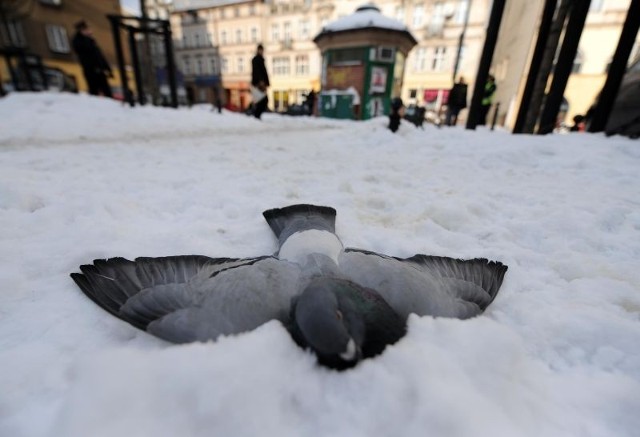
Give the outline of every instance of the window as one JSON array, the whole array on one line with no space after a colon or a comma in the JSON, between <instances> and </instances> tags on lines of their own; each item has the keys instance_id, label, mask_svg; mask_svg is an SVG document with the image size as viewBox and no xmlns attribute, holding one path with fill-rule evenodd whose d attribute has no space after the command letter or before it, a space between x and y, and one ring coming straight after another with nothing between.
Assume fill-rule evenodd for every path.
<instances>
[{"instance_id":1,"label":"window","mask_svg":"<svg viewBox=\"0 0 640 437\"><path fill-rule=\"evenodd\" d=\"M49 47L53 52L60 53L70 53L70 48L66 29L64 27L56 25L46 25L46 31L48 42Z\"/></svg>"},{"instance_id":2,"label":"window","mask_svg":"<svg viewBox=\"0 0 640 437\"><path fill-rule=\"evenodd\" d=\"M244 58L240 56L238 57L237 58L237 72L239 73L243 73L244 71Z\"/></svg>"},{"instance_id":3,"label":"window","mask_svg":"<svg viewBox=\"0 0 640 437\"><path fill-rule=\"evenodd\" d=\"M579 74L581 71L582 66L584 62L584 56L581 50L579 50L576 54L576 55L573 62L571 73L574 74ZM608 72L608 68L607 66L607 70Z\"/></svg>"},{"instance_id":4,"label":"window","mask_svg":"<svg viewBox=\"0 0 640 437\"><path fill-rule=\"evenodd\" d=\"M439 46L435 48L431 66L433 71L443 71L444 67L444 64L446 56L446 47L442 46Z\"/></svg>"},{"instance_id":5,"label":"window","mask_svg":"<svg viewBox=\"0 0 640 437\"><path fill-rule=\"evenodd\" d=\"M194 36L194 46L196 47L200 47L201 42L200 41L200 37L199 33L195 33Z\"/></svg>"},{"instance_id":6,"label":"window","mask_svg":"<svg viewBox=\"0 0 640 437\"><path fill-rule=\"evenodd\" d=\"M415 99L417 96L417 89L410 89L409 92L409 98L411 99Z\"/></svg>"},{"instance_id":7,"label":"window","mask_svg":"<svg viewBox=\"0 0 640 437\"><path fill-rule=\"evenodd\" d=\"M255 5L251 4L250 6L249 4L249 15L254 16L256 13Z\"/></svg>"},{"instance_id":8,"label":"window","mask_svg":"<svg viewBox=\"0 0 640 437\"><path fill-rule=\"evenodd\" d=\"M590 6L589 7L589 11L592 12L598 12L602 11L604 0L591 0Z\"/></svg>"},{"instance_id":9,"label":"window","mask_svg":"<svg viewBox=\"0 0 640 437\"><path fill-rule=\"evenodd\" d=\"M442 71L444 68L444 62L446 58L447 54L447 48L443 46L437 46L433 52L433 57L431 61L431 70L436 71Z\"/></svg>"},{"instance_id":10,"label":"window","mask_svg":"<svg viewBox=\"0 0 640 437\"><path fill-rule=\"evenodd\" d=\"M216 74L218 73L217 66L217 61L215 57L211 57L210 60L210 70L212 74Z\"/></svg>"},{"instance_id":11,"label":"window","mask_svg":"<svg viewBox=\"0 0 640 437\"><path fill-rule=\"evenodd\" d=\"M437 35L442 33L444 27L445 17L445 10L443 2L438 2L434 4L431 20L429 24L429 31L431 35Z\"/></svg>"},{"instance_id":12,"label":"window","mask_svg":"<svg viewBox=\"0 0 640 437\"><path fill-rule=\"evenodd\" d=\"M250 32L251 34L251 42L256 43L257 41L257 28L253 27L252 27Z\"/></svg>"},{"instance_id":13,"label":"window","mask_svg":"<svg viewBox=\"0 0 640 437\"><path fill-rule=\"evenodd\" d=\"M201 57L197 57L196 60L196 75L201 75L204 73L203 70L203 62Z\"/></svg>"},{"instance_id":14,"label":"window","mask_svg":"<svg viewBox=\"0 0 640 437\"><path fill-rule=\"evenodd\" d=\"M236 43L240 44L241 42L242 44L242 31L241 29L237 29L236 32Z\"/></svg>"},{"instance_id":15,"label":"window","mask_svg":"<svg viewBox=\"0 0 640 437\"><path fill-rule=\"evenodd\" d=\"M183 70L185 75L187 75L191 74L191 69L190 60L188 57L184 57L183 60Z\"/></svg>"},{"instance_id":16,"label":"window","mask_svg":"<svg viewBox=\"0 0 640 437\"><path fill-rule=\"evenodd\" d=\"M455 23L460 24L464 24L469 7L469 0L463 0L459 2L455 11L455 18L454 16Z\"/></svg>"},{"instance_id":17,"label":"window","mask_svg":"<svg viewBox=\"0 0 640 437\"><path fill-rule=\"evenodd\" d=\"M26 47L27 44L23 28L21 22L13 20L6 20L6 26L0 26L0 41L6 46L22 47Z\"/></svg>"},{"instance_id":18,"label":"window","mask_svg":"<svg viewBox=\"0 0 640 437\"><path fill-rule=\"evenodd\" d=\"M224 19L226 15L225 10L226 9L222 8L220 10L220 18L223 19Z\"/></svg>"},{"instance_id":19,"label":"window","mask_svg":"<svg viewBox=\"0 0 640 437\"><path fill-rule=\"evenodd\" d=\"M224 56L221 60L222 66L221 65L222 71L222 73L227 73L229 72L228 63L228 59L225 57Z\"/></svg>"},{"instance_id":20,"label":"window","mask_svg":"<svg viewBox=\"0 0 640 437\"><path fill-rule=\"evenodd\" d=\"M425 71L426 67L426 53L427 51L425 47L420 47L415 51L414 56L414 60L413 67L414 71L418 72Z\"/></svg>"},{"instance_id":21,"label":"window","mask_svg":"<svg viewBox=\"0 0 640 437\"><path fill-rule=\"evenodd\" d=\"M273 24L271 30L271 40L275 42L279 41L280 37L279 36L279 25L277 24Z\"/></svg>"},{"instance_id":22,"label":"window","mask_svg":"<svg viewBox=\"0 0 640 437\"><path fill-rule=\"evenodd\" d=\"M309 73L309 60L308 55L297 55L295 59L296 61L296 75L308 75Z\"/></svg>"},{"instance_id":23,"label":"window","mask_svg":"<svg viewBox=\"0 0 640 437\"><path fill-rule=\"evenodd\" d=\"M235 9L234 7L234 15L235 17L239 17L240 15L240 10L237 6Z\"/></svg>"},{"instance_id":24,"label":"window","mask_svg":"<svg viewBox=\"0 0 640 437\"><path fill-rule=\"evenodd\" d=\"M290 75L290 61L289 57L273 57L273 71L274 75Z\"/></svg>"},{"instance_id":25,"label":"window","mask_svg":"<svg viewBox=\"0 0 640 437\"><path fill-rule=\"evenodd\" d=\"M290 22L285 22L283 26L284 30L283 29L284 37L285 41L290 41L291 39L291 26Z\"/></svg>"},{"instance_id":26,"label":"window","mask_svg":"<svg viewBox=\"0 0 640 437\"><path fill-rule=\"evenodd\" d=\"M399 21L404 22L404 8L399 6L395 8L395 18Z\"/></svg>"},{"instance_id":27,"label":"window","mask_svg":"<svg viewBox=\"0 0 640 437\"><path fill-rule=\"evenodd\" d=\"M227 44L227 32L226 30L222 30L220 35L220 39L222 45Z\"/></svg>"},{"instance_id":28,"label":"window","mask_svg":"<svg viewBox=\"0 0 640 437\"><path fill-rule=\"evenodd\" d=\"M300 39L305 40L309 38L310 31L309 26L309 22L308 20L304 20L299 22L299 33Z\"/></svg>"},{"instance_id":29,"label":"window","mask_svg":"<svg viewBox=\"0 0 640 437\"><path fill-rule=\"evenodd\" d=\"M363 58L363 52L359 49L341 49L334 52L331 57L331 65L358 65L362 64Z\"/></svg>"},{"instance_id":30,"label":"window","mask_svg":"<svg viewBox=\"0 0 640 437\"><path fill-rule=\"evenodd\" d=\"M414 9L413 18L413 22L412 20L413 26L414 28L418 28L423 25L424 11L424 6L422 5L416 5Z\"/></svg>"}]
</instances>

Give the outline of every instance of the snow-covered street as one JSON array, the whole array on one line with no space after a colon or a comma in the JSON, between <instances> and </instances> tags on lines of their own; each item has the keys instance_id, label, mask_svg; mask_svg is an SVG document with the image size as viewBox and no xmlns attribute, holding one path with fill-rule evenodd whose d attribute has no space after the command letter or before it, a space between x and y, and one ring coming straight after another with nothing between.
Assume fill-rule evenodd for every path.
<instances>
[{"instance_id":1,"label":"snow-covered street","mask_svg":"<svg viewBox=\"0 0 640 437\"><path fill-rule=\"evenodd\" d=\"M148 107L128 108L115 101L82 95L14 93L0 100L0 426L2 437L171 436L509 436L634 437L640 428L640 153L638 140L590 134L519 136L485 129L415 127L405 121L395 135L386 128L387 118L358 122L265 114L262 121L236 113L219 114L206 105L180 110ZM171 345L118 320L86 298L68 275L95 258L200 254L215 257L247 257L274 253L277 243L261 214L265 209L308 202L337 208L337 232L345 245L403 257L419 253L465 258L486 257L510 266L500 292L484 315L467 321L411 317L407 336L378 356L342 373L317 366L313 356L297 347L280 323L273 321L252 332L206 344Z\"/></svg>"}]
</instances>

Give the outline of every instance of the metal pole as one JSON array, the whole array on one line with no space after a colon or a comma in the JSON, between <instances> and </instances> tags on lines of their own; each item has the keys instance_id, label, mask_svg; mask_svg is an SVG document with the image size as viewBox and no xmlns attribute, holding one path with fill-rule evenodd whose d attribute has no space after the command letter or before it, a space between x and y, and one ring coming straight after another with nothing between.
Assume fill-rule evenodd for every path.
<instances>
[{"instance_id":1,"label":"metal pole","mask_svg":"<svg viewBox=\"0 0 640 437\"><path fill-rule=\"evenodd\" d=\"M626 70L627 63L640 27L640 0L632 0L627 15L613 59L604 85L602 89L594 110L593 117L588 128L588 132L600 132L604 130L606 126L623 78Z\"/></svg>"},{"instance_id":2,"label":"metal pole","mask_svg":"<svg viewBox=\"0 0 640 437\"><path fill-rule=\"evenodd\" d=\"M546 0L541 20L536 44L530 65L526 83L520 102L519 110L513 131L513 133L522 133L525 123L527 112L529 109L533 92L535 86L549 36L555 10L557 6L557 0Z\"/></svg>"},{"instance_id":3,"label":"metal pole","mask_svg":"<svg viewBox=\"0 0 640 437\"><path fill-rule=\"evenodd\" d=\"M163 24L163 36L165 51L167 59L167 74L171 96L172 106L177 109L178 106L177 88L176 79L176 71L172 41L172 34L169 21L165 21Z\"/></svg>"},{"instance_id":4,"label":"metal pole","mask_svg":"<svg viewBox=\"0 0 640 437\"><path fill-rule=\"evenodd\" d=\"M111 24L112 31L117 60L124 101L127 101L131 92L128 86L128 82L125 67L119 23L120 17L113 15L108 15L108 18ZM129 104L133 103L132 99Z\"/></svg>"},{"instance_id":5,"label":"metal pole","mask_svg":"<svg viewBox=\"0 0 640 437\"><path fill-rule=\"evenodd\" d=\"M145 93L143 87L138 55L137 44L135 37L135 30L132 26L127 26L129 46L131 54L131 60L133 65L135 82L138 93L138 101L140 105L144 105L146 102Z\"/></svg>"},{"instance_id":6,"label":"metal pole","mask_svg":"<svg viewBox=\"0 0 640 437\"><path fill-rule=\"evenodd\" d=\"M456 78L459 67L460 60L465 36L468 25L470 14L472 0L461 0L463 1L467 1L467 8L465 13L465 17L462 31L459 38L456 57L453 71L453 75L452 79L454 84L456 83Z\"/></svg>"},{"instance_id":7,"label":"metal pole","mask_svg":"<svg viewBox=\"0 0 640 437\"><path fill-rule=\"evenodd\" d=\"M19 53L19 58L20 60L19 65L24 73L25 78L29 91L36 91L31 75L31 69L27 62L27 58L24 50L22 48Z\"/></svg>"},{"instance_id":8,"label":"metal pole","mask_svg":"<svg viewBox=\"0 0 640 437\"><path fill-rule=\"evenodd\" d=\"M467 129L475 129L479 121L482 102L485 86L491 65L492 59L496 44L506 0L494 0L491 12L484 46L475 80L474 89L466 126Z\"/></svg>"},{"instance_id":9,"label":"metal pole","mask_svg":"<svg viewBox=\"0 0 640 437\"><path fill-rule=\"evenodd\" d=\"M495 108L493 116L490 130L494 130L496 125L499 111L500 106L500 102L497 102Z\"/></svg>"},{"instance_id":10,"label":"metal pole","mask_svg":"<svg viewBox=\"0 0 640 437\"><path fill-rule=\"evenodd\" d=\"M149 19L147 9L146 0L140 0L140 5L141 17L140 26L143 31L143 42L142 47L143 53L142 62L146 84L148 87L152 100L152 104L156 104L159 100L159 95L156 77L156 72L151 53L151 43L150 34L151 26L149 26Z\"/></svg>"},{"instance_id":11,"label":"metal pole","mask_svg":"<svg viewBox=\"0 0 640 437\"><path fill-rule=\"evenodd\" d=\"M560 3L556 11L550 31L538 74L538 76L533 88L532 95L526 115L522 132L533 134L536 128L542 108L548 85L550 75L554 67L556 56L560 42L565 26L570 6L574 0L560 0Z\"/></svg>"},{"instance_id":12,"label":"metal pole","mask_svg":"<svg viewBox=\"0 0 640 437\"><path fill-rule=\"evenodd\" d=\"M589 9L590 4L590 0L575 0L572 6L569 17L565 34L556 65L550 89L541 115L539 128L537 133L542 135L551 133L555 127L559 110L562 103L563 95L570 75L573 67L573 63L577 52L580 39Z\"/></svg>"}]
</instances>

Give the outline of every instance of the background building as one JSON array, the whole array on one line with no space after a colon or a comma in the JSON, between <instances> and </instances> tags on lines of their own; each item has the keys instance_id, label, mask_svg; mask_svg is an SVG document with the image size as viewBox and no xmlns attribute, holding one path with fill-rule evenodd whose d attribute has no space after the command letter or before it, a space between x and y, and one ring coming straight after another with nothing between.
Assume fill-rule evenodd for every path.
<instances>
[{"instance_id":1,"label":"background building","mask_svg":"<svg viewBox=\"0 0 640 437\"><path fill-rule=\"evenodd\" d=\"M244 109L249 103L250 62L258 42L265 46L265 57L271 80L270 97L271 108L276 111L285 111L289 105L302 102L303 96L311 90L320 91L321 55L313 40L326 24L339 18L352 14L364 1L302 0L244 1L222 0L175 0L172 16L178 63L186 78L212 73L218 66L228 105L233 108ZM384 15L397 19L405 23L418 40L419 45L409 54L401 97L408 103L427 105L436 110L445 102L448 91L453 83L453 70L456 63L461 34L468 19L464 42L460 48L459 76L464 76L472 83L484 36L489 0L462 0L409 2L398 0L380 0L375 3ZM206 101L209 94L197 86L196 101ZM195 46L207 43L207 52L191 52ZM202 73L198 73L200 68L197 59L202 59ZM201 25L195 25L196 16Z\"/></svg>"},{"instance_id":2,"label":"background building","mask_svg":"<svg viewBox=\"0 0 640 437\"><path fill-rule=\"evenodd\" d=\"M75 33L74 24L84 18L91 26L98 45L111 65L115 76L110 82L112 86L117 87L121 84L117 71L113 40L107 14L119 14L121 10L119 0L8 0L0 3L0 41L2 52L7 53L17 49L41 58L46 66L57 68L73 78L80 90L86 91L87 87L78 61L72 49L71 40ZM3 58L0 62L0 80L5 84L11 83L7 62Z\"/></svg>"},{"instance_id":3,"label":"background building","mask_svg":"<svg viewBox=\"0 0 640 437\"><path fill-rule=\"evenodd\" d=\"M264 44L266 61L271 80L270 105L272 110L285 112L290 105L302 102L303 96L311 90L320 91L321 54L313 41L326 24L353 13L364 0L144 0L148 18L171 19L179 84L184 95L189 95L194 102L214 102L218 95L229 109L244 110L250 103L249 85L252 59L258 42ZM454 80L454 70L458 65L456 79L463 75L472 91L491 5L491 0L379 0L374 2L384 15L402 21L418 41L407 57L401 96L405 104L426 105L434 116L441 111ZM3 50L11 48L23 49L41 57L46 65L59 68L75 78L81 91L87 89L79 65L70 45L74 22L84 18L92 24L97 41L110 63L115 65L114 49L106 14L121 12L118 0L7 0L0 3L0 40ZM570 79L565 92L568 119L579 113L585 113L593 102L603 83L631 0L593 0ZM497 79L496 103L501 103L497 121L511 129L515 121L542 10L543 0L507 1L491 71ZM157 87L162 91L166 56L161 41L151 39L149 48ZM8 82L6 63L0 61L1 81ZM460 122L464 123L466 111L462 111ZM118 77L110 83L118 87ZM637 43L632 58L639 52Z\"/></svg>"}]
</instances>

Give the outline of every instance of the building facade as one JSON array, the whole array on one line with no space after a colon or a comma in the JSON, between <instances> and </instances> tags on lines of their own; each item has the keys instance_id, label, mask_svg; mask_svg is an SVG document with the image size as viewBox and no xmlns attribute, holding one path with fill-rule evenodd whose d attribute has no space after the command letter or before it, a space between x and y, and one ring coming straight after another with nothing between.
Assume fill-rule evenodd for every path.
<instances>
[{"instance_id":1,"label":"building facade","mask_svg":"<svg viewBox=\"0 0 640 437\"><path fill-rule=\"evenodd\" d=\"M95 39L111 66L115 76L109 83L114 87L118 87L120 83L116 66L116 59L111 30L106 14L119 14L121 10L119 0L102 0L98 2L91 0L26 0L24 1L3 2L0 8L5 8L8 4L12 9L3 9L0 21L0 43L3 51L21 51L40 57L46 66L60 69L70 76L74 78L79 90L88 90L81 68L70 44L75 32L74 24L83 19L87 20L93 31ZM2 59L0 63L0 80L6 84L9 80L8 64Z\"/></svg>"},{"instance_id":2,"label":"building facade","mask_svg":"<svg viewBox=\"0 0 640 437\"><path fill-rule=\"evenodd\" d=\"M250 62L258 43L264 44L266 61L271 80L270 107L276 111L285 111L290 104L301 103L304 94L311 90L319 91L322 69L320 52L313 41L327 23L351 14L363 4L364 0L270 0L175 0L171 18L176 40L177 64L186 77L196 78L200 75L219 74L228 107L243 110L249 103ZM378 0L374 2L384 15L402 21L418 41L407 57L401 97L406 104L424 105L436 116L441 111L454 80L454 70L457 64L456 78L464 77L471 93L483 45L492 0ZM491 69L498 85L495 100L500 106L497 121L509 128L513 126L533 49L544 0L507 1ZM615 48L631 0L592 0L574 69L565 94L568 104L567 118L587 110L604 82L608 66ZM196 101L207 101L208 91L197 90ZM189 14L197 14L200 25L189 24ZM462 111L459 122L464 124L466 111Z\"/></svg>"},{"instance_id":3,"label":"building facade","mask_svg":"<svg viewBox=\"0 0 640 437\"><path fill-rule=\"evenodd\" d=\"M185 76L194 80L201 75L220 73L228 108L243 109L249 104L250 61L259 42L265 46L265 57L271 80L270 105L272 110L285 111L289 105L301 102L305 94L311 90L320 91L321 53L312 41L327 23L353 13L364 1L304 0L241 1L225 0L175 0L171 19L176 39L177 62ZM409 55L401 97L407 102L439 108L446 100L446 96L453 82L453 70L458 54L461 32L465 29L465 39L460 48L459 76L464 76L472 83L483 40L485 23L488 13L489 0L474 0L424 1L380 0L375 3L383 14L404 22L419 41L419 45ZM196 101L205 101L209 94L201 87L196 87ZM195 46L207 44L206 51L193 52ZM197 15L200 25L195 25L193 21Z\"/></svg>"}]
</instances>

